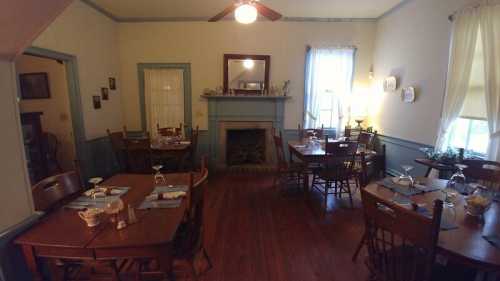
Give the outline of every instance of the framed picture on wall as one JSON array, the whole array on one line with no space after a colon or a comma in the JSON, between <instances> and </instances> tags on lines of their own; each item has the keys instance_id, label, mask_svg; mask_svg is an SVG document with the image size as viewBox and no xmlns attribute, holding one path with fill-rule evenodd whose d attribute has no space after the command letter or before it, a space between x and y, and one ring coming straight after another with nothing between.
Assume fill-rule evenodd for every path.
<instances>
[{"instance_id":1,"label":"framed picture on wall","mask_svg":"<svg viewBox=\"0 0 500 281\"><path fill-rule=\"evenodd\" d=\"M109 98L109 89L104 87L103 88L102 86L101 91L102 100L108 100Z\"/></svg>"},{"instance_id":2,"label":"framed picture on wall","mask_svg":"<svg viewBox=\"0 0 500 281\"><path fill-rule=\"evenodd\" d=\"M109 89L114 90L116 90L116 79L112 77L110 77L109 80Z\"/></svg>"},{"instance_id":3,"label":"framed picture on wall","mask_svg":"<svg viewBox=\"0 0 500 281\"><path fill-rule=\"evenodd\" d=\"M19 75L19 79L21 94L21 99L46 99L50 98L50 91L48 78L48 74L45 72L41 72L37 73L23 73Z\"/></svg>"},{"instance_id":4,"label":"framed picture on wall","mask_svg":"<svg viewBox=\"0 0 500 281\"><path fill-rule=\"evenodd\" d=\"M93 103L94 109L100 109L101 107L101 96L97 95L96 95L92 97L93 99Z\"/></svg>"}]
</instances>

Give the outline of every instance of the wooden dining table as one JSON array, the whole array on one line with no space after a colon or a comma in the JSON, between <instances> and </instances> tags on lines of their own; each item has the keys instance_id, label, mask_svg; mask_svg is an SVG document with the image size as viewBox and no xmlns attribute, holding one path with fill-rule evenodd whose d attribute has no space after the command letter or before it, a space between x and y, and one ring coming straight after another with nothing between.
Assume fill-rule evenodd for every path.
<instances>
[{"instance_id":1,"label":"wooden dining table","mask_svg":"<svg viewBox=\"0 0 500 281\"><path fill-rule=\"evenodd\" d=\"M309 145L306 139L303 141L295 140L293 141L289 141L288 143L290 158L291 161L294 155L296 157L301 161L308 164L313 163L323 163L326 158L326 153L323 145ZM363 151L367 157L372 157L377 155L376 151L372 150L363 149L359 148L358 151L359 156ZM309 190L309 178L307 174L304 174L304 179L303 186L304 190ZM330 141L336 141L334 138Z\"/></svg>"},{"instance_id":2,"label":"wooden dining table","mask_svg":"<svg viewBox=\"0 0 500 281\"><path fill-rule=\"evenodd\" d=\"M191 141L184 141L168 143L162 142L157 139L152 139L151 144L151 149L154 154L161 158L162 157L168 158L171 157L175 159L175 164L177 162L178 168L182 169L185 165L186 159L191 151Z\"/></svg>"},{"instance_id":3,"label":"wooden dining table","mask_svg":"<svg viewBox=\"0 0 500 281\"><path fill-rule=\"evenodd\" d=\"M464 207L466 202L463 195L457 194L454 200L455 205L454 209L456 216L454 223L458 226L456 229L446 230L441 230L439 234L438 248L439 253L454 261L486 271L496 272L500 271L500 249L488 242L482 235L500 235L500 205L495 201L490 208L485 214L483 219L467 215ZM444 193L439 190L437 191L411 196L410 199L414 202L425 207L429 210L432 210L434 200L439 199L444 200ZM379 197L390 201L394 197L394 192L379 184L374 183L367 186L365 190ZM446 180L423 178L417 178L418 181L425 185L444 189L447 184Z\"/></svg>"},{"instance_id":4,"label":"wooden dining table","mask_svg":"<svg viewBox=\"0 0 500 281\"><path fill-rule=\"evenodd\" d=\"M172 242L177 229L184 217L187 207L187 199L183 199L181 204L178 208L135 210L138 221L120 230L116 230L116 224L111 222L109 217L105 217L97 227L90 228L78 215L77 210L62 207L44 216L41 221L19 236L14 242L21 247L28 266L33 275L35 280L42 280L39 258L54 258L74 260L102 261L135 258L157 258L162 271L170 274L172 263ZM130 187L129 191L121 197L126 207L122 214L127 214L127 205L137 207L154 188L153 175L118 174L105 181L102 185ZM189 173L178 173L176 174L166 174L167 184L178 185L189 185ZM202 175L195 174L195 180Z\"/></svg>"}]
</instances>

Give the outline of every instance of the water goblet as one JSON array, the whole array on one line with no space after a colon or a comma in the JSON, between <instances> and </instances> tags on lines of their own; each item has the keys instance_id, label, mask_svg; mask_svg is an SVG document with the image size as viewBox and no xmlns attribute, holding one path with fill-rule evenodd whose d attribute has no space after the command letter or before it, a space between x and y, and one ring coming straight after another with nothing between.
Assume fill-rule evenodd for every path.
<instances>
[{"instance_id":1,"label":"water goblet","mask_svg":"<svg viewBox=\"0 0 500 281\"><path fill-rule=\"evenodd\" d=\"M92 185L92 188L93 190L91 194L92 194L92 197L95 201L96 197L95 195L99 190L99 186L97 185L103 181L103 178L99 177L92 177L94 178L90 178L88 182Z\"/></svg>"},{"instance_id":2,"label":"water goblet","mask_svg":"<svg viewBox=\"0 0 500 281\"><path fill-rule=\"evenodd\" d=\"M409 187L413 187L414 185L414 180L410 173L411 169L412 171L414 167L410 165L403 165L401 166L404 171L404 174L400 175L398 181L400 183L408 182L409 183Z\"/></svg>"},{"instance_id":3,"label":"water goblet","mask_svg":"<svg viewBox=\"0 0 500 281\"><path fill-rule=\"evenodd\" d=\"M164 167L161 165L154 165L152 168L155 170L154 179L155 184L164 184L166 182L166 178L165 177L161 172L161 169Z\"/></svg>"}]
</instances>

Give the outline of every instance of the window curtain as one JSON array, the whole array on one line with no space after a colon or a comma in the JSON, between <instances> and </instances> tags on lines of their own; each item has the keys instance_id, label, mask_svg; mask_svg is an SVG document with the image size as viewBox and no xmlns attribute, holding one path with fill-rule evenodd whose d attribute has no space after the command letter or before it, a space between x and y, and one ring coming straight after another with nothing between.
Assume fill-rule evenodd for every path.
<instances>
[{"instance_id":1,"label":"window curtain","mask_svg":"<svg viewBox=\"0 0 500 281\"><path fill-rule=\"evenodd\" d=\"M184 99L183 76L183 70L177 69L145 69L144 75L145 79L145 92L149 131L152 137L157 137L157 123L161 128L168 127L178 127L180 123L184 123Z\"/></svg>"},{"instance_id":2,"label":"window curtain","mask_svg":"<svg viewBox=\"0 0 500 281\"><path fill-rule=\"evenodd\" d=\"M306 57L305 82L304 119L304 128L318 128L322 125L319 121L320 105L320 100L319 96L327 91L333 91L339 99L336 120L337 120L336 129L340 131L343 128L344 118L348 113L348 106L347 102L351 94L354 66L354 57L356 49L353 47L337 47L323 48L311 47L308 51Z\"/></svg>"},{"instance_id":3,"label":"window curtain","mask_svg":"<svg viewBox=\"0 0 500 281\"><path fill-rule=\"evenodd\" d=\"M481 33L483 42L484 58L485 79L486 107L490 138L488 153L488 158L493 161L500 161L500 40L500 4L488 5L480 7L480 17Z\"/></svg>"},{"instance_id":4,"label":"window curtain","mask_svg":"<svg viewBox=\"0 0 500 281\"><path fill-rule=\"evenodd\" d=\"M477 9L467 9L455 15L453 23L450 56L450 60L449 64L445 98L444 99L441 119L436 146L440 150L446 149L446 138L454 122L459 116L463 107L469 85L472 65L474 56L479 26L479 19Z\"/></svg>"}]
</instances>

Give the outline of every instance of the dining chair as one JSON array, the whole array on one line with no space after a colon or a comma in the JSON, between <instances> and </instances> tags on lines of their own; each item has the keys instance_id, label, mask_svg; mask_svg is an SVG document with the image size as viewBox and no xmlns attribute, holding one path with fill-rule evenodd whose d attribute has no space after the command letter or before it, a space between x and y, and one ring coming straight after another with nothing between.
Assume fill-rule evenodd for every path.
<instances>
[{"instance_id":1,"label":"dining chair","mask_svg":"<svg viewBox=\"0 0 500 281\"><path fill-rule=\"evenodd\" d=\"M58 174L64 172L58 160L58 151L60 144L57 138L57 136L52 133L48 132L44 132L42 135L42 152L46 155L47 167L49 175L53 175Z\"/></svg>"},{"instance_id":2,"label":"dining chair","mask_svg":"<svg viewBox=\"0 0 500 281\"><path fill-rule=\"evenodd\" d=\"M340 199L343 193L348 195L351 207L353 207L352 195L350 185L350 180L353 174L358 144L354 142L345 141L341 142L329 142L327 137L325 137L325 159L322 168L317 173L313 180L312 187L317 190L323 195L325 211L326 212L328 205L328 195L332 194Z\"/></svg>"},{"instance_id":3,"label":"dining chair","mask_svg":"<svg viewBox=\"0 0 500 281\"><path fill-rule=\"evenodd\" d=\"M344 131L344 137L346 138L350 138L352 135L352 130L351 126L345 126Z\"/></svg>"},{"instance_id":4,"label":"dining chair","mask_svg":"<svg viewBox=\"0 0 500 281\"><path fill-rule=\"evenodd\" d=\"M195 126L197 127L195 129L191 129L190 138L191 144L189 154L189 160L191 167L191 169L194 169L196 163L196 157L198 145L199 133L199 126Z\"/></svg>"},{"instance_id":5,"label":"dining chair","mask_svg":"<svg viewBox=\"0 0 500 281\"><path fill-rule=\"evenodd\" d=\"M143 174L147 174L152 173L151 145L151 142L149 138L139 139L130 139L126 138L124 141L125 145L126 157L126 166L129 173Z\"/></svg>"},{"instance_id":6,"label":"dining chair","mask_svg":"<svg viewBox=\"0 0 500 281\"><path fill-rule=\"evenodd\" d=\"M500 191L500 163L498 162L483 160L477 160L467 159L462 161L462 164L468 166L462 170L468 181L476 181L480 184L485 186L495 191Z\"/></svg>"},{"instance_id":7,"label":"dining chair","mask_svg":"<svg viewBox=\"0 0 500 281\"><path fill-rule=\"evenodd\" d=\"M106 131L114 154L117 162L121 169L125 166L124 163L124 155L125 147L124 132L120 131L116 132L111 132L108 128Z\"/></svg>"},{"instance_id":8,"label":"dining chair","mask_svg":"<svg viewBox=\"0 0 500 281\"><path fill-rule=\"evenodd\" d=\"M383 281L430 281L435 258L441 219L443 204L442 200L436 200L433 205L432 217L423 215L413 210L408 209L376 196L362 188L361 193L368 251L368 257L366 263L371 276L370 280Z\"/></svg>"},{"instance_id":9,"label":"dining chair","mask_svg":"<svg viewBox=\"0 0 500 281\"><path fill-rule=\"evenodd\" d=\"M185 223L179 227L174 244L174 258L179 261L184 261L190 264L192 277L196 279L200 276L195 265L195 260L202 257L207 264L202 273L204 273L212 268L213 265L204 245L204 204L205 192L207 185L209 173L206 161L206 157L202 157L202 161L201 176L192 186L189 199L189 208L186 217Z\"/></svg>"},{"instance_id":10,"label":"dining chair","mask_svg":"<svg viewBox=\"0 0 500 281\"><path fill-rule=\"evenodd\" d=\"M32 187L32 193L35 210L45 212L49 212L57 208L70 199L79 194L82 190L82 186L78 174L74 171L63 173L49 177L39 182Z\"/></svg>"},{"instance_id":11,"label":"dining chair","mask_svg":"<svg viewBox=\"0 0 500 281\"><path fill-rule=\"evenodd\" d=\"M202 258L207 262L207 266L202 273L204 273L213 267L211 260L204 246L204 209L205 191L209 174L208 167L206 164L206 156L202 160L201 176L195 183L193 177L193 173L190 173L188 207L185 216L184 222L178 228L173 243L173 257L175 261L188 263L190 267L190 275L196 280L200 275L196 268L195 262L197 258ZM169 273L163 272L158 272L152 259L136 259L135 262L137 266L136 280L140 281L144 275L155 274L161 273L163 275L173 275L173 272Z\"/></svg>"},{"instance_id":12,"label":"dining chair","mask_svg":"<svg viewBox=\"0 0 500 281\"><path fill-rule=\"evenodd\" d=\"M276 164L275 173L273 181L273 187L281 187L282 190L285 186L293 182L296 183L299 188L305 179L304 175L306 167L303 163L288 161L286 159L283 140L281 131L279 131L277 135L273 135L273 139L275 147L276 155Z\"/></svg>"}]
</instances>

